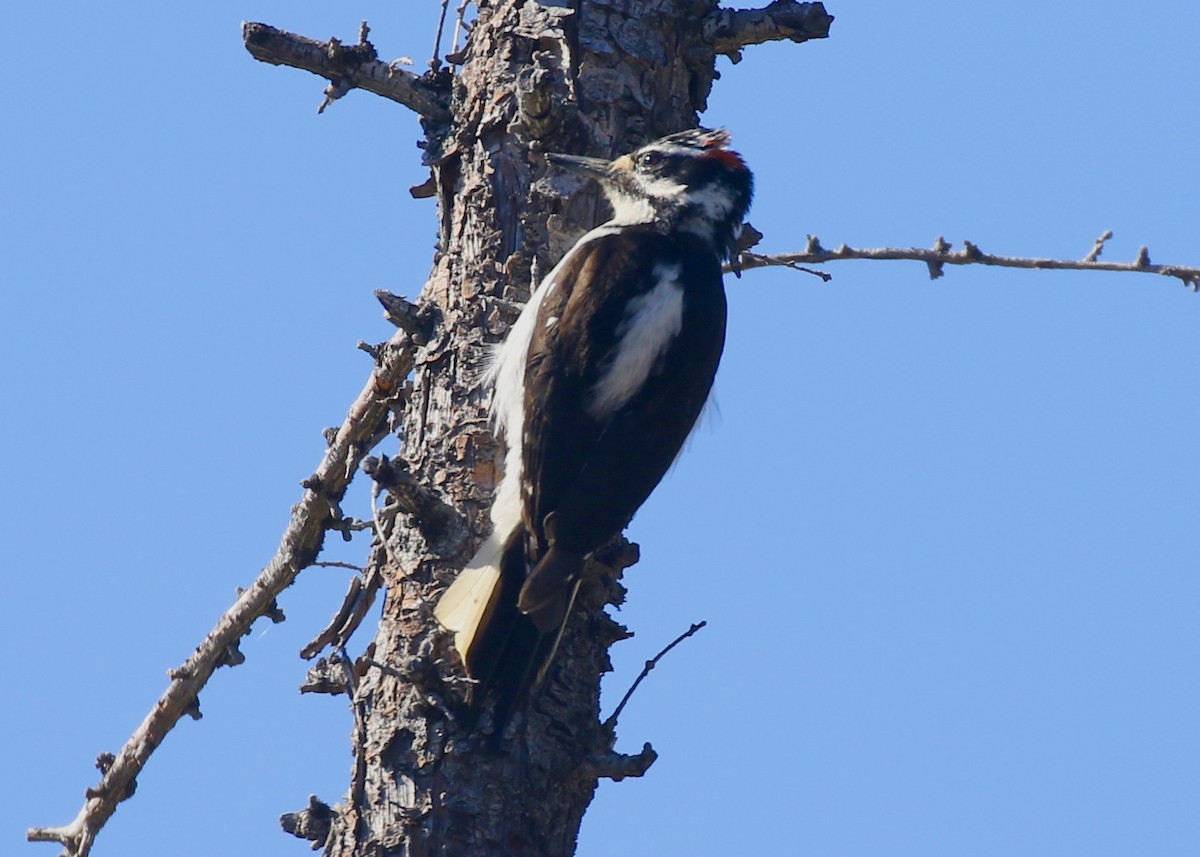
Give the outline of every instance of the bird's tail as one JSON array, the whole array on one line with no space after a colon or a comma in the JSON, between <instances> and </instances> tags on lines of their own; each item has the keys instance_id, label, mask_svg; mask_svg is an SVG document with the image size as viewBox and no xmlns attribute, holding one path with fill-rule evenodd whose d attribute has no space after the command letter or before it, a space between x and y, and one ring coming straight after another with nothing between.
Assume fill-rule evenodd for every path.
<instances>
[{"instance_id":1,"label":"bird's tail","mask_svg":"<svg viewBox=\"0 0 1200 857\"><path fill-rule=\"evenodd\" d=\"M487 615L493 610L501 575L500 566L504 546L494 532L483 544L472 559L442 595L434 609L434 617L445 629L454 633L454 643L465 665Z\"/></svg>"},{"instance_id":2,"label":"bird's tail","mask_svg":"<svg viewBox=\"0 0 1200 857\"><path fill-rule=\"evenodd\" d=\"M455 634L455 642L469 677L475 681L468 698L474 707L481 707L490 696L496 700L493 712L494 734L499 738L510 715L527 694L552 650L556 635L543 633L518 607L518 600L526 575L525 530L518 525L505 540L495 534L487 539L477 553L442 596L435 608L434 615L441 625Z\"/></svg>"}]
</instances>

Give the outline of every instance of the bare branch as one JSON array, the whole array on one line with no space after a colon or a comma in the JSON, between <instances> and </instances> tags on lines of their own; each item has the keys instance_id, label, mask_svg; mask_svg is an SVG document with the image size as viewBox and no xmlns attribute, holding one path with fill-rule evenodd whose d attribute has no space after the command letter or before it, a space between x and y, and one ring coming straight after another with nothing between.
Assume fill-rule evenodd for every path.
<instances>
[{"instance_id":1,"label":"bare branch","mask_svg":"<svg viewBox=\"0 0 1200 857\"><path fill-rule=\"evenodd\" d=\"M930 268L931 279L941 276L943 265L965 265L976 264L1008 268L1140 272L1176 278L1194 291L1200 291L1200 268L1151 263L1147 247L1141 247L1137 259L1127 263L1099 261L1097 257L1104 241L1112 235L1110 231L1097 240L1097 246L1083 260L1013 257L987 254L970 241L963 241L963 249L956 251L939 235L933 248L853 248L844 244L833 250L827 250L811 235L805 252L765 255L746 252L739 255L735 265L742 270L773 266L797 267L802 264L818 264L830 261L852 259L887 260L909 260L925 262ZM736 270L732 263L726 270Z\"/></svg>"},{"instance_id":2,"label":"bare branch","mask_svg":"<svg viewBox=\"0 0 1200 857\"><path fill-rule=\"evenodd\" d=\"M357 571L361 573L365 571L363 567L352 563L341 561L318 561L311 564L314 567L337 568L353 570Z\"/></svg>"},{"instance_id":3,"label":"bare branch","mask_svg":"<svg viewBox=\"0 0 1200 857\"><path fill-rule=\"evenodd\" d=\"M370 571L363 577L353 576L343 603L325 629L321 632L300 651L301 658L311 660L328 645L345 646L353 634L358 628L373 604L382 584L381 562L371 562Z\"/></svg>"},{"instance_id":4,"label":"bare branch","mask_svg":"<svg viewBox=\"0 0 1200 857\"><path fill-rule=\"evenodd\" d=\"M373 293L384 309L384 317L397 327L408 332L414 344L421 346L426 344L431 337L435 311L428 305L419 305L389 291L377 288Z\"/></svg>"},{"instance_id":5,"label":"bare branch","mask_svg":"<svg viewBox=\"0 0 1200 857\"><path fill-rule=\"evenodd\" d=\"M647 677L650 672L667 653L686 639L692 636L707 625L706 621L692 624L689 629L680 635L663 649L653 658L645 663L642 671L625 694L613 712L605 722L604 727L610 732L614 730L620 714L642 681Z\"/></svg>"},{"instance_id":6,"label":"bare branch","mask_svg":"<svg viewBox=\"0 0 1200 857\"><path fill-rule=\"evenodd\" d=\"M1092 249L1084 258L1084 261L1091 262L1097 261L1103 250L1106 241L1113 237L1113 231L1110 229L1101 234L1096 240Z\"/></svg>"},{"instance_id":7,"label":"bare branch","mask_svg":"<svg viewBox=\"0 0 1200 857\"><path fill-rule=\"evenodd\" d=\"M736 63L741 59L741 49L747 46L777 40L789 40L799 43L813 39L827 38L833 17L828 15L822 3L800 3L789 0L776 0L763 9L720 9L707 18L704 25L705 37L713 44L716 53L727 55Z\"/></svg>"},{"instance_id":8,"label":"bare branch","mask_svg":"<svg viewBox=\"0 0 1200 857\"><path fill-rule=\"evenodd\" d=\"M645 743L642 751L635 755L620 754L613 752L588 759L582 767L582 773L587 776L610 779L620 781L628 777L642 777L657 758L657 754L649 743Z\"/></svg>"},{"instance_id":9,"label":"bare branch","mask_svg":"<svg viewBox=\"0 0 1200 857\"><path fill-rule=\"evenodd\" d=\"M445 502L432 490L415 479L400 460L372 456L365 459L362 464L363 471L396 500L400 510L413 516L417 528L430 544L431 549L442 556L455 553L466 533L465 523L457 511ZM387 537L380 531L378 535L382 541Z\"/></svg>"},{"instance_id":10,"label":"bare branch","mask_svg":"<svg viewBox=\"0 0 1200 857\"><path fill-rule=\"evenodd\" d=\"M327 645L333 642L338 638L338 634L345 622L350 616L355 605L362 593L363 585L363 577L355 576L351 578L348 590L339 609L331 619L324 630L300 651L301 657L307 660L311 660Z\"/></svg>"},{"instance_id":11,"label":"bare branch","mask_svg":"<svg viewBox=\"0 0 1200 857\"><path fill-rule=\"evenodd\" d=\"M104 771L100 784L88 790L84 806L72 823L59 827L32 828L26 833L29 841L57 841L64 845L63 857L87 857L95 836L134 787L135 780L156 748L182 717L199 715L198 694L221 663L232 663L237 641L249 631L254 621L277 610L275 598L294 581L301 570L315 561L328 530L336 527L337 507L362 458L386 435L390 401L412 368L413 358L407 334L399 330L381 353L381 359L338 430L314 474L303 482L307 490L293 512L276 554L254 582L225 613L185 663L170 672L171 684Z\"/></svg>"},{"instance_id":12,"label":"bare branch","mask_svg":"<svg viewBox=\"0 0 1200 857\"><path fill-rule=\"evenodd\" d=\"M440 55L443 31L449 5L449 0L441 0L441 7L440 14L436 31L434 44L431 58L428 65L431 70L436 72L440 66Z\"/></svg>"},{"instance_id":13,"label":"bare branch","mask_svg":"<svg viewBox=\"0 0 1200 857\"><path fill-rule=\"evenodd\" d=\"M350 90L360 88L393 100L413 110L426 119L439 123L450 122L450 113L440 102L436 93L418 76L393 64L380 61L373 45L365 39L366 27L360 28L360 43L353 45L344 45L336 38L323 42L278 29L262 23L243 22L243 39L245 47L255 59L272 64L299 68L321 76L330 81L321 110Z\"/></svg>"},{"instance_id":14,"label":"bare branch","mask_svg":"<svg viewBox=\"0 0 1200 857\"><path fill-rule=\"evenodd\" d=\"M307 807L299 812L283 814L280 818L282 830L296 837L314 842L314 849L323 846L330 832L334 812L330 806L317 798L316 795L310 795Z\"/></svg>"},{"instance_id":15,"label":"bare branch","mask_svg":"<svg viewBox=\"0 0 1200 857\"><path fill-rule=\"evenodd\" d=\"M452 40L451 52L446 58L451 65L460 65L465 59L465 51L459 51L460 35L469 31L470 26L465 20L466 13L472 0L462 0L456 11L456 20Z\"/></svg>"}]
</instances>

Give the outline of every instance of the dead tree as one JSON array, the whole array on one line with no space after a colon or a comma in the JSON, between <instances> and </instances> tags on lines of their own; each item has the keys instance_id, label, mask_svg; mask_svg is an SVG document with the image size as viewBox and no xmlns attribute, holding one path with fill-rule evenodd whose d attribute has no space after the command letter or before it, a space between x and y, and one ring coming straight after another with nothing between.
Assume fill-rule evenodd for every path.
<instances>
[{"instance_id":1,"label":"dead tree","mask_svg":"<svg viewBox=\"0 0 1200 857\"><path fill-rule=\"evenodd\" d=\"M488 723L467 723L459 705L464 688L457 658L430 613L437 596L486 533L486 510L496 478L496 454L486 416L487 400L475 387L486 345L503 336L540 272L548 270L571 243L606 214L594 188L547 170L541 152L557 150L611 157L666 133L696 125L715 77L714 58L762 39L824 37L830 21L820 4L780 3L761 13L722 13L711 3L581 4L578 8L517 2L482 3L464 51L420 78L400 77L420 98L398 92L394 97L422 113L430 181L413 192L437 196L440 248L415 308L386 299L402 333L379 353L385 362L390 348L409 354L413 378L391 410L403 443L400 461L369 460L368 473L392 496L377 519L387 549L375 552L368 575L383 579L387 594L383 621L368 653L347 672L358 729L356 772L347 797L331 812L309 810L290 820L298 831L323 841L327 854L569 855L599 778L639 775L654 761L649 745L635 757L614 754L612 724L599 723L599 678L608 666L607 647L627 633L603 609L621 600L620 571L636 557L628 545L613 545L584 592L568 627L552 678L494 751L487 737ZM246 46L263 60L288 62L291 40L269 29L249 26ZM365 37L357 45L325 50L325 56L359 70L376 61ZM360 83L350 75L314 69L333 78L329 97ZM373 66L370 77L396 75L398 71Z\"/></svg>"},{"instance_id":2,"label":"dead tree","mask_svg":"<svg viewBox=\"0 0 1200 857\"><path fill-rule=\"evenodd\" d=\"M316 661L305 690L347 695L354 713L356 765L347 795L335 807L318 800L282 820L286 829L334 855L571 855L581 819L600 779L642 775L655 760L649 743L639 755L615 754L615 717L599 721L599 678L608 666L608 646L628 633L604 612L622 599L621 570L636 560L636 548L620 541L601 553L568 628L547 685L499 742L491 741L492 724L465 716L462 665L431 614L436 598L483 538L498 456L488 423L486 394L476 384L487 345L502 338L537 280L579 235L606 214L595 188L546 168L547 150L611 157L672 131L696 126L716 77L715 58L767 40L824 38L832 20L820 3L775 2L760 10L723 11L711 0L686 3L652 0L554 5L522 0L481 1L473 23L449 22L445 35L455 49L420 76L379 59L365 25L354 43L315 41L261 24L244 25L245 47L259 60L308 70L329 80L321 110L355 87L392 99L421 115L428 180L411 193L437 199L438 246L428 280L414 301L378 294L397 332L387 343L361 346L375 358L374 370L341 426L327 431L328 453L310 478L274 559L185 664L173 672L171 686L124 748L98 762L104 776L73 823L30 831L30 838L60 841L70 855L84 856L157 744L183 715L197 713L197 695L217 666L241 662L237 641L260 616L277 616L273 598L316 561L329 532L374 531L369 557L328 627L301 654ZM812 237L803 253L769 257L743 253L740 267L805 264L853 258L908 259L924 262L937 277L947 263L1116 269L1168 275L1195 287L1197 269L1152 264L1145 250L1130 264L1098 262L1104 236L1084 260L1072 262L990 256L971 243L957 252L939 238L931 249L826 250ZM367 521L350 518L340 507L348 483L360 470L373 481L379 499ZM379 592L386 592L381 626L360 657L347 654L349 640ZM402 443L398 459L370 456L378 442L394 432ZM448 31L470 30L461 49Z\"/></svg>"},{"instance_id":3,"label":"dead tree","mask_svg":"<svg viewBox=\"0 0 1200 857\"><path fill-rule=\"evenodd\" d=\"M406 354L392 380L397 391L410 364L413 378L391 410L403 445L399 461L368 459L366 471L391 496L376 519L386 549L376 551L367 575L387 587L384 619L368 654L346 672L358 730L356 775L346 798L335 810L311 809L287 821L298 832L324 842L327 854L405 853L569 855L599 778L640 775L655 758L649 746L635 757L613 754L613 724L599 723L599 678L608 666L607 647L627 633L603 609L621 600L620 571L636 557L629 545L615 545L602 558L570 622L550 683L494 751L485 736L489 723L473 724L463 718L461 667L430 612L436 597L486 533L485 513L497 476L486 399L475 387L486 345L503 336L536 280L580 234L604 217L596 191L574 179L549 174L540 152L561 151L613 156L663 134L696 125L715 77L715 57L767 39L823 37L831 21L820 4L778 3L760 12L721 12L713 2L546 5L506 2L481 4L464 50L419 78L379 62L365 32L354 46L310 43L259 25L246 26L246 46L259 59L306 67L329 78L328 100L357 85L389 96L420 113L427 136L423 147L431 179L413 193L437 197L440 243L429 279L414 307L387 295L384 304L402 332L377 354L385 362L391 349Z\"/></svg>"},{"instance_id":4,"label":"dead tree","mask_svg":"<svg viewBox=\"0 0 1200 857\"><path fill-rule=\"evenodd\" d=\"M487 345L504 335L536 281L580 234L605 216L598 192L575 179L548 173L542 152L559 151L612 157L660 135L696 126L715 78L715 59L764 40L825 38L832 20L820 3L775 2L763 10L721 11L713 0L686 3L634 0L613 4L544 5L516 0L480 3L464 45L420 76L379 60L364 23L356 43L320 42L257 24L244 25L245 46L259 60L306 69L329 80L321 109L355 87L396 100L421 115L429 180L411 191L438 201L438 244L429 278L415 301L379 294L397 335L369 350L377 367L340 428L328 431L329 452L309 480L275 558L187 662L172 673L172 685L123 750L100 761L103 778L71 825L31 830L29 838L61 841L69 854L84 855L151 752L180 717L197 711L197 694L217 666L241 662L237 641L302 569L315 562L331 529L347 534L366 525L343 515L339 502L360 465L384 497L371 516L376 538L366 567L328 628L303 653L319 660L306 689L348 694L355 716L355 772L345 799L333 808L319 801L283 820L285 828L324 847L326 854L569 855L598 779L641 775L654 760L650 745L633 757L614 754L614 722L599 722L599 678L608 666L607 646L627 634L603 609L621 599L620 570L636 560L636 548L621 542L604 551L569 623L548 683L495 749L487 722L469 723L463 712L464 679L456 653L431 615L436 598L485 534L486 511L497 476L485 396L476 384ZM386 592L381 627L361 658L346 655L346 643L378 591ZM392 431L402 440L396 460L367 456Z\"/></svg>"}]
</instances>

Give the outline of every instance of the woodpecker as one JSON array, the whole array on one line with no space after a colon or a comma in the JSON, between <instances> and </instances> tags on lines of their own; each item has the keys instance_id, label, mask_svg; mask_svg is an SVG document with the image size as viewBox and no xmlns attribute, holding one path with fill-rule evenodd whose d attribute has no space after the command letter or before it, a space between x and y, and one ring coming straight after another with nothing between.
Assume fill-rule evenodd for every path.
<instances>
[{"instance_id":1,"label":"woodpecker","mask_svg":"<svg viewBox=\"0 0 1200 857\"><path fill-rule=\"evenodd\" d=\"M490 513L493 532L438 602L434 616L450 632L472 680L471 704L481 706L492 693L501 718L541 679L577 594L587 556L619 534L670 468L708 399L724 344L726 313L721 264L731 256L753 193L753 177L724 130L694 129L670 135L612 161L558 154L546 155L553 165L598 180L613 210L612 218L583 236L540 283L495 355L484 381L492 386L492 411L496 432L505 444L504 473Z\"/></svg>"}]
</instances>

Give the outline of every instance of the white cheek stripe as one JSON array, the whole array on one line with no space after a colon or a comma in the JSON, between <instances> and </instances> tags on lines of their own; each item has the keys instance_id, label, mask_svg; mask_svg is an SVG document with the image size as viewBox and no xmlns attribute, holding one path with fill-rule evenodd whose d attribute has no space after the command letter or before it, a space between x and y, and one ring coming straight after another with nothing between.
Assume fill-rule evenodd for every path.
<instances>
[{"instance_id":1,"label":"white cheek stripe","mask_svg":"<svg viewBox=\"0 0 1200 857\"><path fill-rule=\"evenodd\" d=\"M650 291L631 300L627 308L625 317L617 329L618 341L601 376L594 387L587 408L590 415L598 419L606 418L629 401L643 386L659 360L681 329L683 310L683 290L679 283L680 265L659 265L653 270L658 282Z\"/></svg>"},{"instance_id":2,"label":"white cheek stripe","mask_svg":"<svg viewBox=\"0 0 1200 857\"><path fill-rule=\"evenodd\" d=\"M679 196L687 190L686 186L668 178L660 177L648 180L638 177L638 182L640 186L648 196L663 199Z\"/></svg>"}]
</instances>

